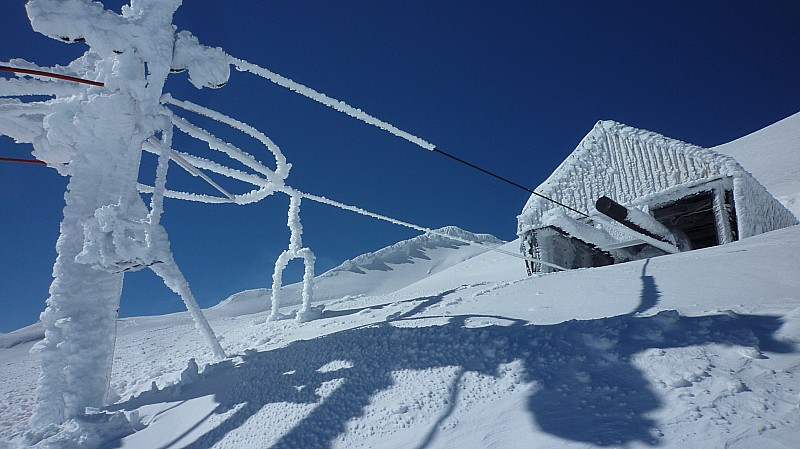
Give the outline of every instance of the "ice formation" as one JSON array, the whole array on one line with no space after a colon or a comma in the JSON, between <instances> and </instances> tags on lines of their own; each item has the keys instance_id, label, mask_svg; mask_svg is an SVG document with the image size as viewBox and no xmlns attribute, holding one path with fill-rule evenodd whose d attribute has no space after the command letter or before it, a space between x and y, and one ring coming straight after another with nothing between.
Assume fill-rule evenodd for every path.
<instances>
[{"instance_id":1,"label":"ice formation","mask_svg":"<svg viewBox=\"0 0 800 449\"><path fill-rule=\"evenodd\" d=\"M552 262L580 267L634 259L653 255L649 250L641 254L630 253L635 244L647 243L669 253L669 248L630 231L597 213L595 203L602 195L628 207L630 220L642 228L651 228L656 235L672 234L664 241L670 246L699 247L725 243L796 224L798 220L784 207L749 173L731 157L700 147L612 121L599 121L573 152L536 191L578 210L590 212L591 217L587 219L534 195L528 201L518 219L518 230L524 254ZM709 216L702 224L706 229L700 230L698 224L683 225L689 216ZM703 243L696 235L687 237L687 233L706 233Z\"/></svg>"},{"instance_id":2,"label":"ice formation","mask_svg":"<svg viewBox=\"0 0 800 449\"><path fill-rule=\"evenodd\" d=\"M330 97L307 86L301 84L267 69L237 58L229 57L230 62L239 70L250 72L266 79L278 85L289 89L297 93L366 123L377 127L430 151L435 150L435 145L419 137L398 128L342 101Z\"/></svg>"},{"instance_id":3,"label":"ice formation","mask_svg":"<svg viewBox=\"0 0 800 449\"><path fill-rule=\"evenodd\" d=\"M163 85L170 72L176 38L172 17L181 1L139 0L123 7L120 15L104 9L101 4L83 0L31 0L26 6L34 31L67 42L85 42L89 48L85 54L65 67L54 67L45 71L72 75L104 84L90 87L61 81L20 79L4 81L0 86L2 96L41 95L56 97L46 101L1 100L0 131L20 142L33 143L34 156L70 177L54 268L47 308L40 316L45 328L45 339L35 347L42 361L37 403L32 420L34 426L57 424L84 415L86 408L104 404L113 359L117 314L124 273L148 267L164 279L167 286L180 294L217 359L226 357L172 256L166 231L160 224L173 127L167 110L160 103ZM179 63L194 73L216 73L215 82L227 77L224 70L212 70L220 62L206 56L220 53L199 45L182 33ZM141 150L146 141L159 155L156 180L149 211L136 189ZM10 64L19 67L36 67L32 64L17 59Z\"/></svg>"},{"instance_id":4,"label":"ice formation","mask_svg":"<svg viewBox=\"0 0 800 449\"><path fill-rule=\"evenodd\" d=\"M35 347L43 362L37 393L39 397L31 424L50 427L85 415L86 409L104 404L113 360L117 316L124 273L149 268L162 278L167 286L181 296L216 359L226 357L172 255L166 230L160 225L164 197L212 203L252 204L278 191L289 196L288 223L291 234L288 248L278 257L273 275L272 318L278 317L283 268L294 258L304 259L303 304L296 317L301 321L313 318L316 312L311 308L314 253L303 245L299 209L302 197L403 226L473 244L484 244L390 218L285 186L290 167L279 148L269 138L251 126L207 108L163 94L164 83L170 72L189 71L189 81L196 87L221 88L228 80L231 64L269 80L429 150L436 148L430 143L362 111L260 67L226 55L221 49L202 46L188 31L177 32L171 20L181 0L136 0L122 7L119 15L90 0L30 0L26 6L34 31L68 43L86 43L88 51L66 66L49 67L41 71L75 77L88 81L92 86L62 81L36 75L0 82L0 97L46 95L54 99L23 102L17 98L0 98L0 131L19 142L33 144L33 156L70 178L65 198L66 202L47 308L41 315L46 337ZM173 112L173 107L200 114L244 132L262 143L275 156L275 169L267 168L246 152L195 125ZM239 169L173 149L171 140L175 129L201 141L244 167ZM166 189L166 179L170 161L212 185L222 197ZM153 187L137 183L142 150L159 156ZM251 191L233 194L208 177L207 171L251 184ZM11 66L40 70L34 63L14 59ZM152 194L148 209L139 192ZM490 250L521 256L486 244Z\"/></svg>"},{"instance_id":5,"label":"ice formation","mask_svg":"<svg viewBox=\"0 0 800 449\"><path fill-rule=\"evenodd\" d=\"M298 321L306 321L317 317L311 307L315 257L311 250L302 244L302 226L299 216L299 210L301 199L299 195L293 193L290 197L287 223L291 233L288 249L282 252L275 264L271 298L272 302L270 320L276 320L279 316L280 298L282 283L282 274L289 261L296 258L302 258L304 262L304 270L302 296L302 305L296 316Z\"/></svg>"}]
</instances>

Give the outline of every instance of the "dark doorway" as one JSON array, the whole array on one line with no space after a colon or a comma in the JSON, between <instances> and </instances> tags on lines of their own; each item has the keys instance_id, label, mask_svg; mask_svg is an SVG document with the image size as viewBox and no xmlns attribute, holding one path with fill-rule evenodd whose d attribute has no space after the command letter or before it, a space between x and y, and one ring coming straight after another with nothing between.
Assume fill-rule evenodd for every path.
<instances>
[{"instance_id":1,"label":"dark doorway","mask_svg":"<svg viewBox=\"0 0 800 449\"><path fill-rule=\"evenodd\" d=\"M718 234L715 211L713 205L713 192L707 191L685 197L673 203L652 210L654 218L669 228L679 229L688 236L692 250L719 245L720 241Z\"/></svg>"}]
</instances>

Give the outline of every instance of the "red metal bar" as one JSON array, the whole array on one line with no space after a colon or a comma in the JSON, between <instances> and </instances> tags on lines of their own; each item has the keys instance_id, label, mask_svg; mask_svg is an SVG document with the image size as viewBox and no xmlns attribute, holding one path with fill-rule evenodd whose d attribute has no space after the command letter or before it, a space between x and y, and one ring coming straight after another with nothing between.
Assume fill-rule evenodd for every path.
<instances>
[{"instance_id":1,"label":"red metal bar","mask_svg":"<svg viewBox=\"0 0 800 449\"><path fill-rule=\"evenodd\" d=\"M46 163L42 161L33 159L26 159L12 158L0 157L0 161L14 162L29 163L46 165Z\"/></svg>"},{"instance_id":2,"label":"red metal bar","mask_svg":"<svg viewBox=\"0 0 800 449\"><path fill-rule=\"evenodd\" d=\"M0 71L19 73L49 77L86 84L100 87L104 87L104 83L84 79L70 76L52 73L29 69L16 68L5 66L0 66Z\"/></svg>"}]
</instances>

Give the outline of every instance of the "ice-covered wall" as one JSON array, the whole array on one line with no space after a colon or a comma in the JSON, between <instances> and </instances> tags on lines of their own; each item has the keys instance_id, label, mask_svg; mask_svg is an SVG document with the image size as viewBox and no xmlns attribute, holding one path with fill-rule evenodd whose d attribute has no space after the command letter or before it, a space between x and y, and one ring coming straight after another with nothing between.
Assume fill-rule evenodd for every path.
<instances>
[{"instance_id":1,"label":"ice-covered wall","mask_svg":"<svg viewBox=\"0 0 800 449\"><path fill-rule=\"evenodd\" d=\"M595 213L595 201L601 196L605 195L624 205L645 205L680 198L680 192L707 181L729 177L733 179L740 238L746 237L795 224L797 220L731 157L701 147L612 121L599 121L584 138L573 152L536 191L576 209L590 214ZM518 234L521 236L531 229L542 227L545 212L560 206L532 194L518 218ZM566 211L567 215L578 217L574 212Z\"/></svg>"},{"instance_id":2,"label":"ice-covered wall","mask_svg":"<svg viewBox=\"0 0 800 449\"><path fill-rule=\"evenodd\" d=\"M748 173L744 173L748 176L740 176L734 177L734 200L736 205L739 235L740 239L798 224L797 218Z\"/></svg>"}]
</instances>

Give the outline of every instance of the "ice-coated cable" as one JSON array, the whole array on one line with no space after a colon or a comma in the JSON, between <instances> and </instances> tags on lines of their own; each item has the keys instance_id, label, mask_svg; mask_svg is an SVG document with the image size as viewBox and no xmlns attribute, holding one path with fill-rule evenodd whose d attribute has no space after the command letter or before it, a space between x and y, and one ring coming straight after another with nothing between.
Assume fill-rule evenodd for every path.
<instances>
[{"instance_id":1,"label":"ice-coated cable","mask_svg":"<svg viewBox=\"0 0 800 449\"><path fill-rule=\"evenodd\" d=\"M46 81L26 79L19 79L14 78L10 79L0 79L0 97L19 96L41 96L70 95L78 93L84 88L73 84L63 83L55 83L50 81Z\"/></svg>"},{"instance_id":2,"label":"ice-coated cable","mask_svg":"<svg viewBox=\"0 0 800 449\"><path fill-rule=\"evenodd\" d=\"M182 168L193 176L201 178L217 190L228 198L229 202L234 202L234 196L211 179L194 165L186 160L186 157L194 157L190 155L180 153L174 150L170 149L169 154L169 158L174 161ZM251 175L231 169L225 170L216 170L212 167L218 167L227 168L218 164L205 160L209 165L205 169L237 179L244 180L234 175L227 174L227 172L236 172L241 173L242 177L246 176L250 176L250 181L252 184L254 179L262 179ZM143 150L159 155L159 142L153 136L143 143ZM164 195L168 197L171 191L164 189ZM149 188L156 192L157 187L156 186ZM199 161L203 158L197 158Z\"/></svg>"},{"instance_id":3,"label":"ice-coated cable","mask_svg":"<svg viewBox=\"0 0 800 449\"><path fill-rule=\"evenodd\" d=\"M320 196L299 191L287 186L277 189L291 196L296 195L319 203L328 205L369 217L406 227L419 231L436 235L468 244L480 246L488 249L492 251L528 261L537 263L560 270L565 271L566 269L558 265L532 258L491 246L482 244L471 240L465 239L432 229L382 215L367 211L361 208L349 205Z\"/></svg>"},{"instance_id":4,"label":"ice-coated cable","mask_svg":"<svg viewBox=\"0 0 800 449\"><path fill-rule=\"evenodd\" d=\"M369 124L377 127L430 151L434 150L435 146L421 138L398 128L342 101L330 97L309 87L257 65L244 60L229 56L230 63L240 71L246 71L262 77L274 83L334 109Z\"/></svg>"},{"instance_id":5,"label":"ice-coated cable","mask_svg":"<svg viewBox=\"0 0 800 449\"><path fill-rule=\"evenodd\" d=\"M166 180L169 162L171 155L171 150L173 131L172 124L162 131L162 140L158 142L157 148L159 153L156 171L156 178L154 184L154 191L151 198L150 215L150 225L159 225L161 216L163 212L163 205L164 193L166 189Z\"/></svg>"},{"instance_id":6,"label":"ice-coated cable","mask_svg":"<svg viewBox=\"0 0 800 449\"><path fill-rule=\"evenodd\" d=\"M221 113L185 100L177 100L168 93L161 97L161 102L167 104L198 114L227 125L244 133L254 138L263 144L275 156L276 166L275 174L285 179L288 174L290 167L278 146L267 136L252 126Z\"/></svg>"},{"instance_id":7,"label":"ice-coated cable","mask_svg":"<svg viewBox=\"0 0 800 449\"><path fill-rule=\"evenodd\" d=\"M561 266L490 246L481 244L470 240L460 238L428 228L367 211L358 207L344 204L321 196L305 193L288 186L281 184L270 186L276 190L281 191L292 197L303 197L319 203L325 204L398 225L462 242L468 244L481 246L493 251L540 264L563 271L566 269ZM251 129L250 135L257 133L265 137L259 140L266 144L265 140L271 143L272 141L255 129L246 124L236 121L215 111L187 102L178 101L169 96L163 96L162 102L175 105L201 114L214 120L222 122L241 130ZM220 202L219 198L189 194L180 192L167 192L167 196L198 201L213 202ZM202 141L217 140L211 133L203 132ZM271 150L278 158L283 156L276 144ZM225 175L244 181L254 183L251 179L245 180L233 173ZM173 121L180 130L180 120L173 117ZM261 172L270 170L262 166L263 170L254 169ZM211 181L204 176L205 181ZM171 196L177 193L181 196ZM266 188L268 183L261 187Z\"/></svg>"},{"instance_id":8,"label":"ice-coated cable","mask_svg":"<svg viewBox=\"0 0 800 449\"><path fill-rule=\"evenodd\" d=\"M43 161L32 159L10 158L4 157L0 157L0 161L8 162L27 163L46 165L47 164Z\"/></svg>"},{"instance_id":9,"label":"ice-coated cable","mask_svg":"<svg viewBox=\"0 0 800 449\"><path fill-rule=\"evenodd\" d=\"M541 194L508 179L441 150L431 143L419 137L398 128L342 101L330 97L309 87L257 65L244 60L229 56L229 61L240 71L246 71L262 77L276 84L369 124L377 127L417 145L424 149L438 153L525 191L585 217L589 216L588 214Z\"/></svg>"}]
</instances>

